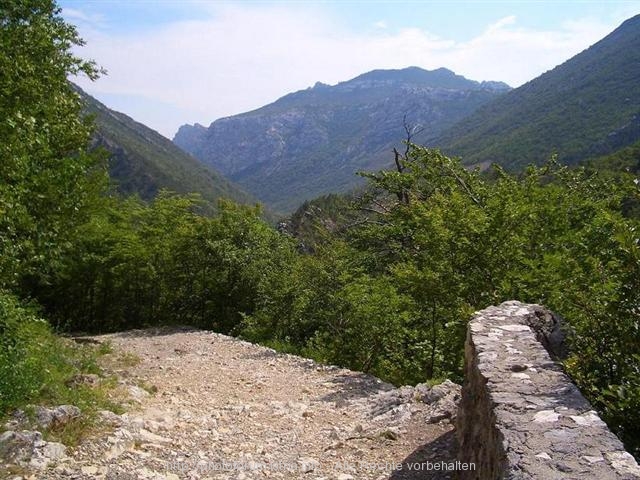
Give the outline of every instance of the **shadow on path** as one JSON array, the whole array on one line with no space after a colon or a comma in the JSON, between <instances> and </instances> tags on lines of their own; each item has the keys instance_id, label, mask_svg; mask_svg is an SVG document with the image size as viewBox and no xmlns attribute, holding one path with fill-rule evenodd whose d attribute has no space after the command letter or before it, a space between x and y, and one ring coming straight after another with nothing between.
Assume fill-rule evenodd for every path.
<instances>
[{"instance_id":1,"label":"shadow on path","mask_svg":"<svg viewBox=\"0 0 640 480\"><path fill-rule=\"evenodd\" d=\"M437 470L433 467L437 465L449 464L456 461L457 451L457 443L455 434L455 430L451 430L432 441L418 448L402 461L402 469L394 471L390 476L388 480L421 480L434 479L443 480L456 478L456 472L439 469Z\"/></svg>"},{"instance_id":2,"label":"shadow on path","mask_svg":"<svg viewBox=\"0 0 640 480\"><path fill-rule=\"evenodd\" d=\"M141 329L134 329L110 333L92 334L77 333L68 336L77 343L101 343L95 339L96 336L109 335L122 338L130 338L151 337L172 335L178 333L201 332L205 332L207 331L187 326L160 326L158 327L152 327Z\"/></svg>"},{"instance_id":3,"label":"shadow on path","mask_svg":"<svg viewBox=\"0 0 640 480\"><path fill-rule=\"evenodd\" d=\"M348 401L362 398L393 389L392 385L382 382L378 379L368 374L355 372L351 372L347 374L338 374L334 376L329 381L337 386L337 390L321 397L320 400L327 402L335 402L337 406L345 406Z\"/></svg>"},{"instance_id":4,"label":"shadow on path","mask_svg":"<svg viewBox=\"0 0 640 480\"><path fill-rule=\"evenodd\" d=\"M291 357L297 362L297 366L306 370L314 370L323 371L327 373L326 381L335 384L336 390L319 398L320 401L329 402L335 402L337 407L346 406L349 401L364 398L382 392L394 389L393 385L383 382L369 374L353 371L346 372L343 368L337 366L318 363L313 360L293 355ZM247 353L242 357L248 359L265 361L287 357L287 354L264 348L263 350Z\"/></svg>"}]
</instances>

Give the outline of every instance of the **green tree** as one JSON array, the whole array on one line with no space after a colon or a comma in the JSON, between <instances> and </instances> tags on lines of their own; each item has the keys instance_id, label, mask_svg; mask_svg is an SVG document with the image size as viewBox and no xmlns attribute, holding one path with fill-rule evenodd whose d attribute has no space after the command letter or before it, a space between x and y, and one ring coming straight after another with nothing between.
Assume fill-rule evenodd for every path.
<instances>
[{"instance_id":1,"label":"green tree","mask_svg":"<svg viewBox=\"0 0 640 480\"><path fill-rule=\"evenodd\" d=\"M413 346L424 376L457 375L461 364L466 320L472 311L510 299L545 304L566 318L572 353L564 365L586 395L600 410L613 429L622 436L630 449L638 453L638 407L640 400L640 331L638 317L640 283L640 223L624 214L624 206L632 198L638 198L638 187L629 176L615 177L581 169L570 170L552 160L542 168L531 167L516 177L497 168L491 179L463 168L460 163L433 150L412 146L398 171L368 174L378 194L370 201L368 211L378 211L351 234L353 244L370 258L367 269L390 277L391 283L414 300L417 309Z\"/></svg>"},{"instance_id":2,"label":"green tree","mask_svg":"<svg viewBox=\"0 0 640 480\"><path fill-rule=\"evenodd\" d=\"M0 159L0 287L20 287L24 293L31 293L39 284L47 282L50 273L57 265L75 227L86 220L88 208L96 199L104 178L97 166L97 156L85 153L92 127L80 115L81 105L68 80L69 76L81 74L96 78L99 72L94 64L80 59L72 53L72 48L83 43L73 26L64 22L54 0L5 0L0 6Z\"/></svg>"}]
</instances>

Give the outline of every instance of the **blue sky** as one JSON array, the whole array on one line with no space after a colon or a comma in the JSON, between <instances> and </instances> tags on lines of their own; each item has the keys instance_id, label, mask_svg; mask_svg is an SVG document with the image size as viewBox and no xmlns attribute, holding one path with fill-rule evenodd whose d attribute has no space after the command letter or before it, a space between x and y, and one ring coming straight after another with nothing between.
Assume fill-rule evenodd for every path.
<instances>
[{"instance_id":1,"label":"blue sky","mask_svg":"<svg viewBox=\"0 0 640 480\"><path fill-rule=\"evenodd\" d=\"M81 56L94 59L110 73L94 83L79 79L81 86L111 107L124 112L171 138L181 124L198 122L207 125L215 119L260 107L289 92L306 88L318 81L334 84L376 68L401 68L414 65L429 69L445 67L474 80L499 80L518 86L580 52L613 30L625 19L640 13L640 2L634 1L418 1L402 2L368 1L291 1L287 2L188 0L64 0L59 2L66 19L77 26L88 45L78 51Z\"/></svg>"}]
</instances>

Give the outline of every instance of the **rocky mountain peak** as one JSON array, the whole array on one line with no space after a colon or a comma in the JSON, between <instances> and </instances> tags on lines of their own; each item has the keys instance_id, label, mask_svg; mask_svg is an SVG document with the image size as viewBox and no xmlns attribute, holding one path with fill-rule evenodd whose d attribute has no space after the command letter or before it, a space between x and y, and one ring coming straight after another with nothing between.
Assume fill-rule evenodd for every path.
<instances>
[{"instance_id":1,"label":"rocky mountain peak","mask_svg":"<svg viewBox=\"0 0 640 480\"><path fill-rule=\"evenodd\" d=\"M507 85L497 82L479 82L467 79L445 68L429 71L415 66L402 69L374 70L332 86L319 82L312 87L289 94L257 110L217 120L207 130L201 126L182 126L173 139L176 144L208 165L215 167L267 204L282 212L291 211L305 200L330 192L349 190L362 180L355 174L361 170L375 170L386 166L390 159L389 153L404 140L403 119L423 126L426 137L418 140L427 141L443 129L509 89Z\"/></svg>"}]
</instances>

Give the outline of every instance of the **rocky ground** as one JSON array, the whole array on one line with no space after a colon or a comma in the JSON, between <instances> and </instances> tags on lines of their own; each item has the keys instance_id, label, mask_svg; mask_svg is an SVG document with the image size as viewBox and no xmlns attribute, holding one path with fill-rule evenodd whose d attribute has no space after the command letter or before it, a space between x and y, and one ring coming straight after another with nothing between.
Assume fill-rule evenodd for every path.
<instances>
[{"instance_id":1,"label":"rocky ground","mask_svg":"<svg viewBox=\"0 0 640 480\"><path fill-rule=\"evenodd\" d=\"M41 440L36 433L20 432L17 423L6 425L10 429L0 436L0 454L4 453L4 461L22 464L19 474L6 474L13 479L103 479L107 480L168 479L306 479L313 480L386 479L403 480L453 477L453 473L434 469L455 460L455 440L452 423L460 387L449 382L433 388L425 386L395 388L371 376L314 362L210 332L186 330L160 330L154 329L93 337L100 342L110 341L116 350L110 356L126 353L141 360L117 371L134 405L123 416L101 411L102 423L107 427L73 449ZM55 420L57 415L76 415L74 409L64 408L60 412L41 412L42 417Z\"/></svg>"}]
</instances>

